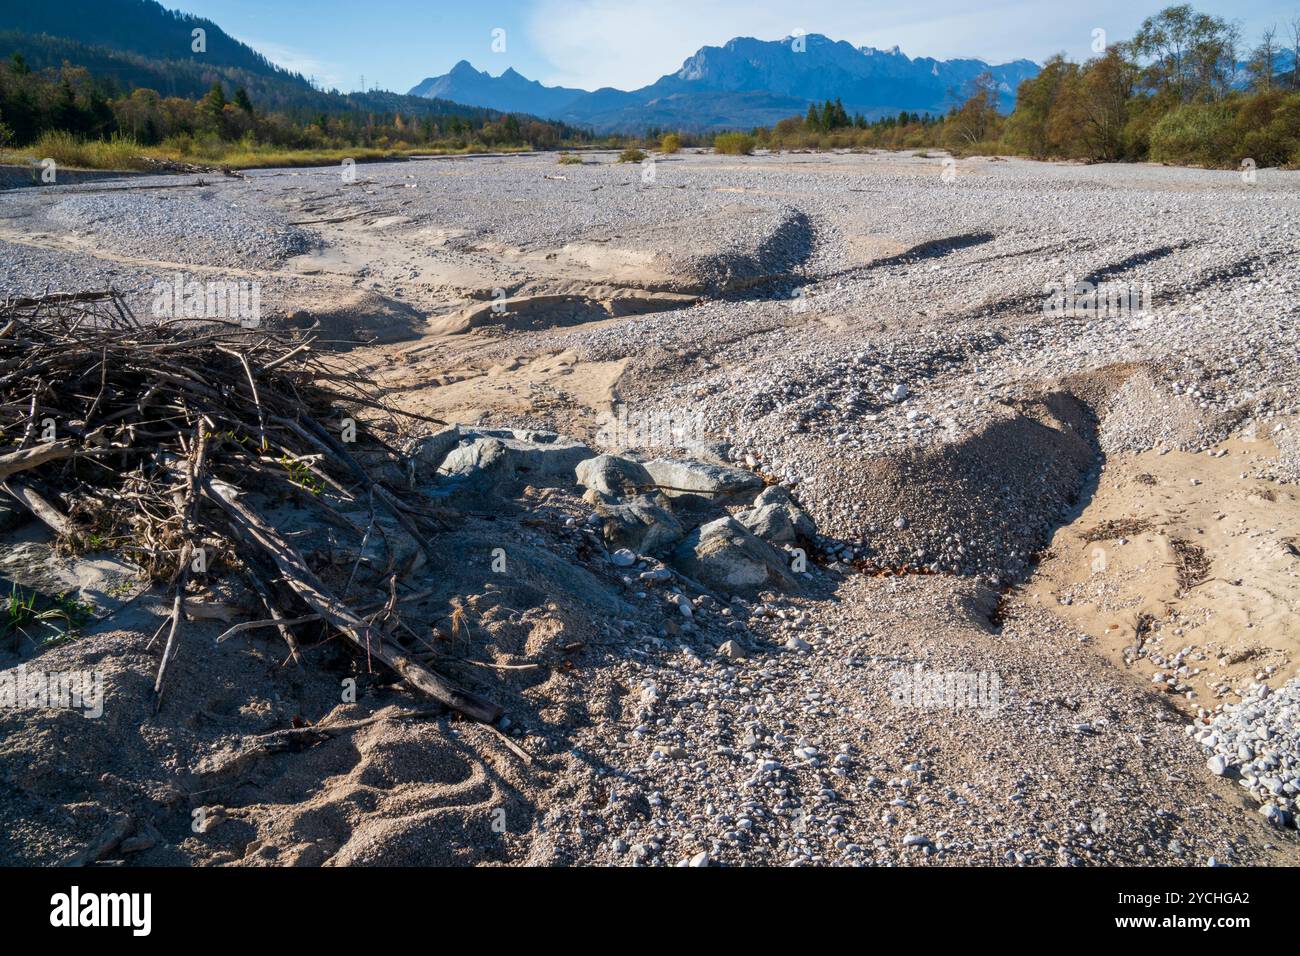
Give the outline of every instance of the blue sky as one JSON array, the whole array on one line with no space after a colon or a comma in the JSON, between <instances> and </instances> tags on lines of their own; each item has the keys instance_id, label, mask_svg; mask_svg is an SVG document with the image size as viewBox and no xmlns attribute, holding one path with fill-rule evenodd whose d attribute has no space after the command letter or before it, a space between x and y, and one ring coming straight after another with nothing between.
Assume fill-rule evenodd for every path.
<instances>
[{"instance_id":1,"label":"blue sky","mask_svg":"<svg viewBox=\"0 0 1300 956\"><path fill-rule=\"evenodd\" d=\"M425 77L443 73L462 58L496 76L509 66L549 85L633 88L653 82L704 45L719 45L737 35L776 40L798 30L883 48L899 45L909 56L977 57L996 62L1025 57L1040 61L1062 50L1076 60L1089 57L1094 29L1104 29L1110 42L1130 37L1142 19L1169 3L1123 0L1066 3L1061 0L988 0L978 3L937 0L903 3L893 0L588 0L167 0L162 5L208 17L276 62L346 91L358 88L363 73L368 85L404 92ZM1274 23L1285 34L1285 25L1300 14L1300 0L1250 2L1202 0L1193 6L1238 22L1252 45L1261 31ZM505 30L505 52L492 50L492 30Z\"/></svg>"}]
</instances>

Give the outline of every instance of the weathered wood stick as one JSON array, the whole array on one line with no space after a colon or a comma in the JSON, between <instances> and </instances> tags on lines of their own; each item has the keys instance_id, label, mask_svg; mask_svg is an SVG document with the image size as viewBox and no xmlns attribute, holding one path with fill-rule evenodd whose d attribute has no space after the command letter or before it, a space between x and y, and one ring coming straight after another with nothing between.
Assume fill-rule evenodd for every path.
<instances>
[{"instance_id":1,"label":"weathered wood stick","mask_svg":"<svg viewBox=\"0 0 1300 956\"><path fill-rule=\"evenodd\" d=\"M29 510L37 518L57 534L62 535L69 534L73 529L72 522L63 514L61 510L33 489L15 481L3 485L6 491Z\"/></svg>"},{"instance_id":2,"label":"weathered wood stick","mask_svg":"<svg viewBox=\"0 0 1300 956\"><path fill-rule=\"evenodd\" d=\"M193 546L192 540L188 536L198 495L199 482L205 480L205 469L207 446L207 433L201 421L195 428L193 454L187 465L185 495L177 510L182 523L182 530L187 536L181 548L175 579L172 622L159 667L154 689L156 694L155 711L161 707L163 685L168 665L175 653L178 634L184 618L185 588L189 575Z\"/></svg>"},{"instance_id":3,"label":"weathered wood stick","mask_svg":"<svg viewBox=\"0 0 1300 956\"><path fill-rule=\"evenodd\" d=\"M302 667L302 658L296 637L290 629L284 616L275 605L274 597L268 584L250 567L245 566L245 574L271 618L278 622L278 629L289 648L291 658L298 666Z\"/></svg>"},{"instance_id":4,"label":"weathered wood stick","mask_svg":"<svg viewBox=\"0 0 1300 956\"><path fill-rule=\"evenodd\" d=\"M320 620L321 616L315 613L292 618L275 618L244 622L234 625L217 637L215 642L219 644L225 642L228 638L245 631L267 627L286 627L308 622Z\"/></svg>"},{"instance_id":5,"label":"weathered wood stick","mask_svg":"<svg viewBox=\"0 0 1300 956\"><path fill-rule=\"evenodd\" d=\"M425 668L401 651L372 640L370 626L331 593L310 569L302 555L286 542L258 515L237 500L232 488L206 479L202 490L217 504L225 510L242 530L272 558L285 580L308 606L360 648L389 666L413 686L443 704L478 721L492 724L501 714L500 707L456 686L437 674Z\"/></svg>"},{"instance_id":6,"label":"weathered wood stick","mask_svg":"<svg viewBox=\"0 0 1300 956\"><path fill-rule=\"evenodd\" d=\"M37 467L50 461L71 458L76 452L76 448L69 442L52 442L0 454L0 479L15 473Z\"/></svg>"}]
</instances>

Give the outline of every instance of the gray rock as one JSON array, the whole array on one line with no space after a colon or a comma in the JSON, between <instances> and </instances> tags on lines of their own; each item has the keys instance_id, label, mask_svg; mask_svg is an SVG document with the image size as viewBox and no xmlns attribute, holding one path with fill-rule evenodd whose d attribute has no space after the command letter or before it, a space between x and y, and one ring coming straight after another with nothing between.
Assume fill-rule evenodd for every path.
<instances>
[{"instance_id":1,"label":"gray rock","mask_svg":"<svg viewBox=\"0 0 1300 956\"><path fill-rule=\"evenodd\" d=\"M773 544L792 543L796 540L796 533L789 507L781 504L772 504L759 508L751 509L737 513L735 519L758 537Z\"/></svg>"},{"instance_id":2,"label":"gray rock","mask_svg":"<svg viewBox=\"0 0 1300 956\"><path fill-rule=\"evenodd\" d=\"M438 469L438 475L465 478L482 474L496 484L507 482L547 483L570 480L578 463L591 457L591 450L585 444L545 432L513 432L509 438L496 435L477 435L467 444L460 445L447 454Z\"/></svg>"},{"instance_id":3,"label":"gray rock","mask_svg":"<svg viewBox=\"0 0 1300 956\"><path fill-rule=\"evenodd\" d=\"M738 513L735 517L742 524L763 540L776 544L793 543L798 540L810 540L816 533L816 525L809 516L792 504L781 502L774 502Z\"/></svg>"},{"instance_id":4,"label":"gray rock","mask_svg":"<svg viewBox=\"0 0 1300 956\"><path fill-rule=\"evenodd\" d=\"M718 656L728 659L735 660L744 659L746 655L743 650L735 640L726 640L717 649Z\"/></svg>"},{"instance_id":5,"label":"gray rock","mask_svg":"<svg viewBox=\"0 0 1300 956\"><path fill-rule=\"evenodd\" d=\"M793 507L799 507L793 497L787 489L780 485L771 485L764 488L753 501L753 507L758 508L774 504L784 504Z\"/></svg>"},{"instance_id":6,"label":"gray rock","mask_svg":"<svg viewBox=\"0 0 1300 956\"><path fill-rule=\"evenodd\" d=\"M683 573L721 592L752 598L765 589L796 591L800 589L799 582L787 567L785 554L754 535L736 520L724 517L701 526L684 539L673 553L673 563Z\"/></svg>"},{"instance_id":7,"label":"gray rock","mask_svg":"<svg viewBox=\"0 0 1300 956\"><path fill-rule=\"evenodd\" d=\"M684 536L686 530L667 506L667 500L658 495L642 495L617 503L596 503L595 513L603 519L602 530L607 546L615 548L629 548L641 553L654 554L670 548Z\"/></svg>"},{"instance_id":8,"label":"gray rock","mask_svg":"<svg viewBox=\"0 0 1300 956\"><path fill-rule=\"evenodd\" d=\"M578 483L601 494L620 497L642 493L655 487L655 481L643 465L636 461L610 454L602 454L579 463L575 470Z\"/></svg>"},{"instance_id":9,"label":"gray rock","mask_svg":"<svg viewBox=\"0 0 1300 956\"><path fill-rule=\"evenodd\" d=\"M646 463L645 467L658 487L671 497L686 495L695 495L718 501L750 501L763 487L763 480L749 471L698 461L679 461L664 459L657 459Z\"/></svg>"},{"instance_id":10,"label":"gray rock","mask_svg":"<svg viewBox=\"0 0 1300 956\"><path fill-rule=\"evenodd\" d=\"M452 425L428 436L418 439L409 454L416 462L418 467L430 470L436 470L448 455L462 441L462 433L458 426Z\"/></svg>"},{"instance_id":11,"label":"gray rock","mask_svg":"<svg viewBox=\"0 0 1300 956\"><path fill-rule=\"evenodd\" d=\"M684 442L683 448L690 458L699 461L726 467L730 467L730 444L724 441L698 440Z\"/></svg>"}]
</instances>

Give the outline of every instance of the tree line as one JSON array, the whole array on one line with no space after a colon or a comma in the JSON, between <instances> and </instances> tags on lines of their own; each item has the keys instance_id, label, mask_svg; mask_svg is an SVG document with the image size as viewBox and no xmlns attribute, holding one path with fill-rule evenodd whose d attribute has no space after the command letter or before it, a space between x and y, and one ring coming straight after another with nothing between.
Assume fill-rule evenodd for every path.
<instances>
[{"instance_id":1,"label":"tree line","mask_svg":"<svg viewBox=\"0 0 1300 956\"><path fill-rule=\"evenodd\" d=\"M19 52L0 62L0 146L26 146L38 141L44 133L65 133L86 140L128 139L142 147L165 146L185 152L195 144L241 143L289 149L398 148L431 144L459 148L479 145L490 148L529 145L540 149L585 139L583 131L560 123L431 101L418 102L409 97L376 91L358 95L316 93L313 98L281 109L263 110L245 86L230 86L216 78L202 97L166 96L147 86L122 92L111 78L95 76L87 68L66 63L57 68L33 69Z\"/></svg>"},{"instance_id":2,"label":"tree line","mask_svg":"<svg viewBox=\"0 0 1300 956\"><path fill-rule=\"evenodd\" d=\"M846 147L907 148L943 147L958 153L1009 152L1033 157L1098 161L1149 161L1229 167L1250 159L1260 166L1300 165L1300 16L1282 27L1269 27L1253 45L1244 43L1239 27L1219 17L1197 12L1189 5L1177 5L1147 18L1132 39L1106 46L1084 63L1071 62L1062 55L1051 57L1038 75L1019 84L1014 112L1004 117L997 109L997 90L990 75L982 75L946 115L929 117L906 113L870 122L848 117L839 102L810 106L807 116L788 119L752 133L756 145L774 148L823 148Z\"/></svg>"}]
</instances>

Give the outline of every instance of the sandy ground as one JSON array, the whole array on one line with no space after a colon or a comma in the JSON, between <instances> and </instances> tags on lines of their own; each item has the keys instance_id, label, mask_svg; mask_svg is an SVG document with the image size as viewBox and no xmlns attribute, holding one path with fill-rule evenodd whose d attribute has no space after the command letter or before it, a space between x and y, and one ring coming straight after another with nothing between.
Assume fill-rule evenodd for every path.
<instances>
[{"instance_id":1,"label":"sandy ground","mask_svg":"<svg viewBox=\"0 0 1300 956\"><path fill-rule=\"evenodd\" d=\"M1264 197L1214 172L971 160L961 164L958 194L939 191L936 162L912 157L795 155L744 160L690 155L658 162L655 189L604 156L575 169L538 157L372 165L348 188L333 170L254 173L248 180L195 186L183 177L152 177L163 213L214 218L209 247L168 257L166 243L119 233L97 200L33 191L0 196L7 291L122 284L145 302L151 282L177 272L260 279L270 322L318 329L341 345L336 360L382 385L396 406L450 422L551 428L593 442L604 413L700 408L709 419L703 438L733 443L739 461L793 488L823 530L806 593L720 603L687 588L695 627L683 630L674 595L615 568L583 527L592 509L570 481L521 489L518 509L469 513L437 543L447 561L405 587L425 595L441 668L506 708L501 731L424 712L418 697L325 639L294 669L273 640L255 633L215 646L221 622L195 622L159 714L150 691L165 600L115 564L56 566L30 527L5 533L4 572L25 587L76 589L99 610L75 642L15 638L0 665L104 672L104 717L26 709L0 712L0 857L47 865L100 845L105 862L262 865L439 864L1111 864L1300 863L1296 830L1269 826L1239 786L1211 774L1184 729L1261 681L1278 688L1295 676L1300 568L1294 374L1293 234L1277 223L1300 207L1300 176L1266 171ZM1041 282L1069 271L1177 283L1211 272L1216 313L1232 292L1249 334L1186 318L1187 292L1158 315L1053 325L1041 318ZM1002 700L993 710L900 705L890 682L916 670L997 676ZM1135 237L1122 223L1078 225L1078 208L1096 217L1138 204L1156 211ZM507 575L492 570L494 548L511 556ZM718 654L726 639L740 643L743 659ZM880 394L908 382L907 402ZM128 210L143 194L110 194Z\"/></svg>"},{"instance_id":2,"label":"sandy ground","mask_svg":"<svg viewBox=\"0 0 1300 956\"><path fill-rule=\"evenodd\" d=\"M1296 601L1300 582L1300 558L1295 535L1300 526L1300 496L1295 488L1251 477L1260 460L1277 457L1268 440L1234 440L1216 445L1202 455L1163 450L1111 459L1084 514L1055 533L1048 557L1025 586L1031 601L1049 607L1087 634L1110 660L1147 680L1162 674L1156 686L1193 713L1205 700L1214 701L1257 680L1284 682L1295 676L1300 630ZM1180 664L1169 664L1180 651Z\"/></svg>"}]
</instances>

